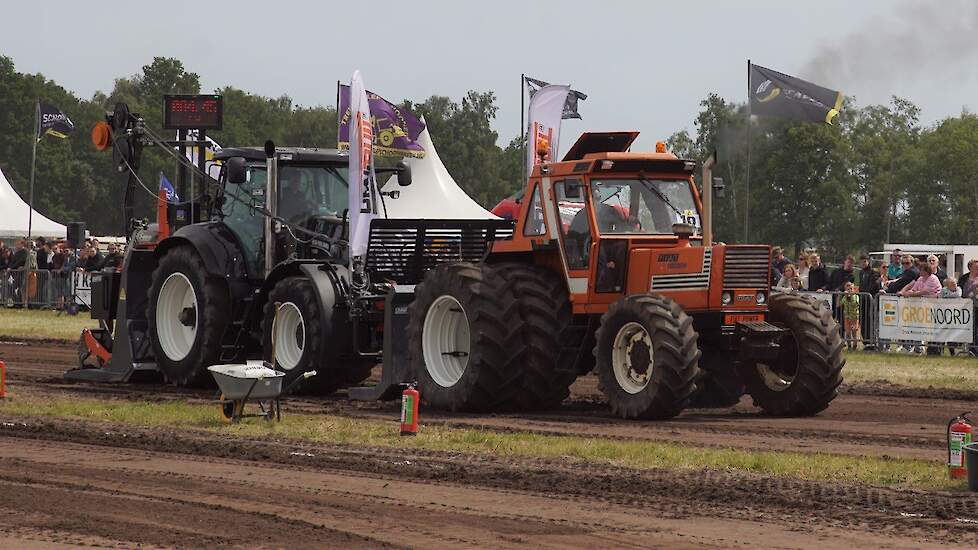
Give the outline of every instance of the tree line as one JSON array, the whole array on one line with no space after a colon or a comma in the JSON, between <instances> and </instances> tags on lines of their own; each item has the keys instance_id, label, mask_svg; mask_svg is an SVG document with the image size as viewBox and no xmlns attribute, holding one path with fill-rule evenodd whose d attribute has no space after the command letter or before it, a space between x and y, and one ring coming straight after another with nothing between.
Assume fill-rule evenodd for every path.
<instances>
[{"instance_id":1,"label":"tree line","mask_svg":"<svg viewBox=\"0 0 978 550\"><path fill-rule=\"evenodd\" d=\"M719 162L713 174L724 178L727 188L726 197L715 200L715 238L728 242L750 241L777 244L796 253L803 248L818 248L825 257L836 259L863 251L881 250L883 243L933 243L974 244L978 237L978 117L966 111L927 127L920 124L920 109L909 100L893 96L889 104L860 107L848 98L832 126L754 117L750 131L751 143L749 192L747 178L747 104L730 102L712 93L703 100L695 122L695 137L682 130L669 137L670 147L681 156L703 160L715 151Z\"/></svg>"},{"instance_id":2,"label":"tree line","mask_svg":"<svg viewBox=\"0 0 978 550\"><path fill-rule=\"evenodd\" d=\"M0 56L0 168L23 198L28 196L35 99L52 104L66 113L75 124L75 131L66 139L45 138L38 146L35 191L35 209L59 221L85 221L94 234L120 234L124 226L122 211L125 177L115 172L109 152L96 152L90 140L90 130L118 102L126 102L132 112L140 113L150 129L167 138L174 132L162 130L162 95L179 93L190 94L201 93L200 76L187 70L179 59L157 57L136 75L116 79L110 93L98 91L90 99L80 98L42 75L17 72L12 58ZM437 95L420 102L404 101L406 108L425 117L434 142L448 170L471 197L489 208L520 185L521 156L518 139L506 147L497 146L499 135L490 127L497 113L494 93L471 91L459 101ZM288 95L265 97L227 86L212 91L224 97L223 130L210 132L209 136L224 146L260 146L269 138L279 145L334 148L337 142L337 114L334 106L298 106ZM169 156L155 148L146 148L139 174L149 189L156 189L160 171L174 181L177 163ZM147 192L136 190L137 216L153 217L155 201Z\"/></svg>"},{"instance_id":3,"label":"tree line","mask_svg":"<svg viewBox=\"0 0 978 550\"><path fill-rule=\"evenodd\" d=\"M908 99L894 97L889 104L859 107L850 97L832 126L755 118L748 132L746 106L709 93L693 123L695 130L674 132L667 143L681 157L703 160L714 150L720 160L713 174L725 178L727 195L715 201L715 238L730 243L750 241L780 245L795 253L801 248L818 248L828 258L879 248L886 242L975 243L978 218L978 117L967 112L926 127L920 123L920 109ZM38 211L61 221L85 220L95 234L121 233L124 180L113 168L108 153L94 151L88 132L119 101L128 102L130 109L143 115L149 127L162 134L161 99L164 94L201 92L200 77L174 58L156 57L137 74L116 79L109 93L97 92L89 99L81 98L40 74L18 73L12 59L0 56L0 166L17 191L27 197L35 98L58 106L72 118L77 130L66 140L47 138L38 145L35 201ZM403 100L402 105L425 118L439 154L451 174L471 197L487 208L521 187L521 142L517 137L501 148L498 134L490 127L498 112L493 91L471 91L459 100L437 95L421 101ZM213 91L224 96L224 128L208 134L223 145L260 145L267 139L290 146L336 147L336 107L297 105L289 96L265 97L226 85ZM146 149L140 176L154 190L160 170L174 178L175 161L158 151ZM154 201L148 193L138 192L138 215L152 217ZM749 196L747 179L748 133L751 141Z\"/></svg>"}]
</instances>

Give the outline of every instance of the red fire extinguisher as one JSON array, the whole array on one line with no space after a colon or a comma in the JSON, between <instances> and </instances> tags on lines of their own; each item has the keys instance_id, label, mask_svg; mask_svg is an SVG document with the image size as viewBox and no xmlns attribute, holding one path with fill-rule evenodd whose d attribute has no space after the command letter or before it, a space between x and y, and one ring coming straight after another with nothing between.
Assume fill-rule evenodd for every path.
<instances>
[{"instance_id":1,"label":"red fire extinguisher","mask_svg":"<svg viewBox=\"0 0 978 550\"><path fill-rule=\"evenodd\" d=\"M948 462L949 474L952 479L959 479L967 477L967 471L964 460L964 452L963 447L972 442L972 437L974 428L968 416L969 413L963 413L950 420L947 428Z\"/></svg>"},{"instance_id":2,"label":"red fire extinguisher","mask_svg":"<svg viewBox=\"0 0 978 550\"><path fill-rule=\"evenodd\" d=\"M418 430L419 393L413 384L407 387L402 393L401 422L400 431L400 435L404 436L411 435L416 435Z\"/></svg>"}]
</instances>

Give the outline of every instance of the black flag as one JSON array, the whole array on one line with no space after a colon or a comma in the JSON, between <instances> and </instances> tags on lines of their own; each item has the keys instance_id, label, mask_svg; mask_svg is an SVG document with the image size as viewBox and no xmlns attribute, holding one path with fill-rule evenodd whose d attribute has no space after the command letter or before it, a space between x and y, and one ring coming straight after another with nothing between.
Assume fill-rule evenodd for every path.
<instances>
[{"instance_id":1,"label":"black flag","mask_svg":"<svg viewBox=\"0 0 978 550\"><path fill-rule=\"evenodd\" d=\"M588 96L581 92L574 90L570 90L568 94L563 108L562 119L580 119L582 118L578 111L578 104L579 100L586 100ZM536 79L525 77L528 87L530 98L542 87L549 85L549 83Z\"/></svg>"},{"instance_id":2,"label":"black flag","mask_svg":"<svg viewBox=\"0 0 978 550\"><path fill-rule=\"evenodd\" d=\"M839 112L844 97L842 93L763 67L751 64L749 68L750 108L753 115L770 116L812 122L823 122L831 124L833 119Z\"/></svg>"},{"instance_id":3,"label":"black flag","mask_svg":"<svg viewBox=\"0 0 978 550\"><path fill-rule=\"evenodd\" d=\"M36 138L39 140L45 135L49 135L60 138L67 138L69 133L74 130L74 125L68 116L64 114L61 110L53 106L43 103L39 103L39 125Z\"/></svg>"}]
</instances>

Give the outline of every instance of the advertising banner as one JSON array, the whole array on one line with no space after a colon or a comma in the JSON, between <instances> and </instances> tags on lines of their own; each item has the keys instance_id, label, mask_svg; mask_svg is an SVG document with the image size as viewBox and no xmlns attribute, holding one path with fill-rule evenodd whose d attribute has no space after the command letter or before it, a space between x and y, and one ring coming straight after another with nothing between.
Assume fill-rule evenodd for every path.
<instances>
[{"instance_id":1,"label":"advertising banner","mask_svg":"<svg viewBox=\"0 0 978 550\"><path fill-rule=\"evenodd\" d=\"M888 340L905 340L931 342L973 343L974 316L972 299L907 298L894 296L882 295L879 298L879 337Z\"/></svg>"}]
</instances>

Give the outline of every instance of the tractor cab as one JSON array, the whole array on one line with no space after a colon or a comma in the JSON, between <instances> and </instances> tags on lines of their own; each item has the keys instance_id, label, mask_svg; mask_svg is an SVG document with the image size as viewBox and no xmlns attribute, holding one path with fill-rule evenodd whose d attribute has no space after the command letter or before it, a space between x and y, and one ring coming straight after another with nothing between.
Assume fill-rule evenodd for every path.
<instances>
[{"instance_id":1,"label":"tractor cab","mask_svg":"<svg viewBox=\"0 0 978 550\"><path fill-rule=\"evenodd\" d=\"M585 133L560 162L536 164L529 179L512 241L495 243L494 252L514 254L550 250L550 254L534 254L537 260L565 274L576 314L603 313L610 304L628 295L651 292L662 293L680 302L687 311L724 310L753 316L716 319L731 332L736 319L764 320L763 309L769 287L769 247L712 245L704 242L704 208L692 175L698 163L676 157L660 143L656 152L627 152L638 132ZM731 264L729 272L723 269L725 257Z\"/></svg>"},{"instance_id":2,"label":"tractor cab","mask_svg":"<svg viewBox=\"0 0 978 550\"><path fill-rule=\"evenodd\" d=\"M239 159L238 170L224 169L221 174L222 192L217 201L221 220L237 238L245 252L250 276L257 279L262 277L265 263L264 230L266 219L258 210L268 206L266 198L269 189L276 189L276 208L277 216L295 227L306 229L313 233L331 235L336 242L344 237L344 213L348 200L348 153L332 149L276 147L273 154L276 166L277 186L268 187L269 160L263 148L257 147L223 148L215 154L215 160L227 164L230 159ZM279 261L289 257L299 259L317 259L345 254L345 247L326 242L311 242L307 235L294 235L284 230L276 232L272 229L275 236L275 259Z\"/></svg>"}]
</instances>

